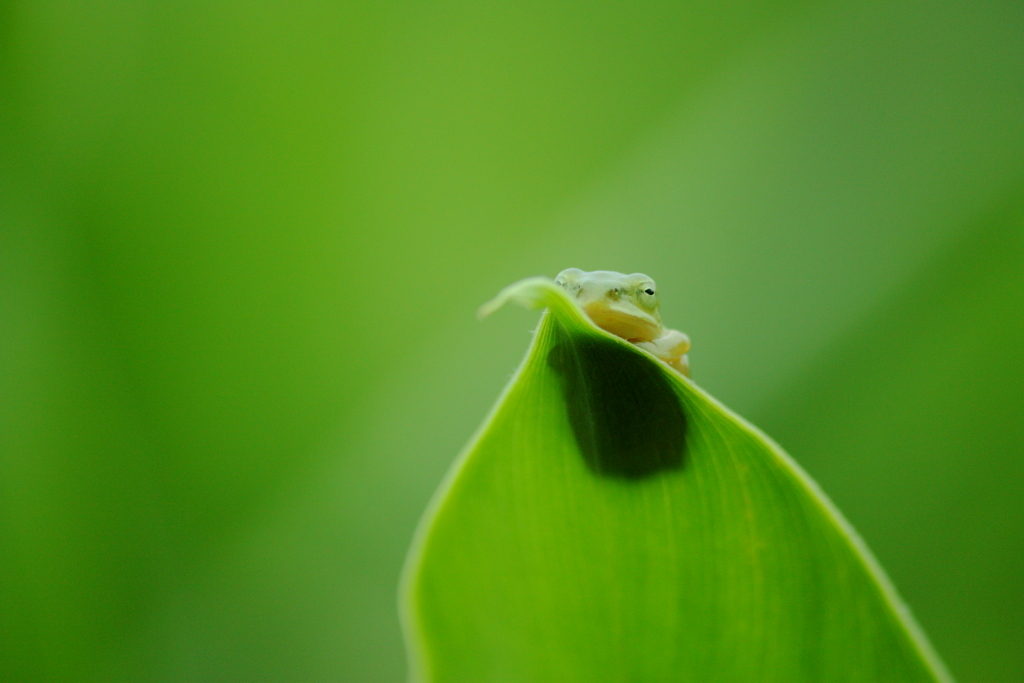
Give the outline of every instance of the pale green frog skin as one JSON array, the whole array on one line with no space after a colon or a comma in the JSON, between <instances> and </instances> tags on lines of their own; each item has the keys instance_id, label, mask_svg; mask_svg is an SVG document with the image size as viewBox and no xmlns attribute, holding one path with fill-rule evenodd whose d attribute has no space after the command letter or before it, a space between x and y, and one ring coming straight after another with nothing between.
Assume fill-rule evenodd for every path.
<instances>
[{"instance_id":1,"label":"pale green frog skin","mask_svg":"<svg viewBox=\"0 0 1024 683\"><path fill-rule=\"evenodd\" d=\"M664 327L660 319L656 285L652 279L642 273L626 274L610 271L587 272L576 268L569 268L561 272L555 279L556 284L566 289L593 322L599 327L647 351L687 377L690 376L687 353L690 349L690 340L684 333Z\"/></svg>"}]
</instances>

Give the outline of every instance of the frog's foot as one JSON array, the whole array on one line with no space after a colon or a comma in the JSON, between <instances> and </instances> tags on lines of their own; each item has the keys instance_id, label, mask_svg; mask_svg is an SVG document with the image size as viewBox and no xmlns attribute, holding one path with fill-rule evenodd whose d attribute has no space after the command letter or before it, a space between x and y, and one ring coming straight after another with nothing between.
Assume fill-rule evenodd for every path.
<instances>
[{"instance_id":1,"label":"frog's foot","mask_svg":"<svg viewBox=\"0 0 1024 683\"><path fill-rule=\"evenodd\" d=\"M645 350L665 362L685 376L690 376L688 359L686 355L691 346L689 338L684 333L674 330L668 330L664 335L651 341L634 343L636 346Z\"/></svg>"},{"instance_id":2,"label":"frog's foot","mask_svg":"<svg viewBox=\"0 0 1024 683\"><path fill-rule=\"evenodd\" d=\"M688 378L690 377L690 372L688 358L685 354L673 362L669 364L683 375Z\"/></svg>"}]
</instances>

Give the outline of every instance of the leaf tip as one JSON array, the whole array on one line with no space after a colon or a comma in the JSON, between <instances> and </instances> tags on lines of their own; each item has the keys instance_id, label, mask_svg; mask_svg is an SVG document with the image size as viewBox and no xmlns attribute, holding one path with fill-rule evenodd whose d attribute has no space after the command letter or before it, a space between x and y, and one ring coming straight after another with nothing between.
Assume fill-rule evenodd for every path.
<instances>
[{"instance_id":1,"label":"leaf tip","mask_svg":"<svg viewBox=\"0 0 1024 683\"><path fill-rule=\"evenodd\" d=\"M531 277L516 282L504 288L492 299L481 306L477 311L477 318L481 320L487 317L503 307L510 302L515 303L528 309L538 309L551 305L551 293L560 293L552 279L544 277Z\"/></svg>"}]
</instances>

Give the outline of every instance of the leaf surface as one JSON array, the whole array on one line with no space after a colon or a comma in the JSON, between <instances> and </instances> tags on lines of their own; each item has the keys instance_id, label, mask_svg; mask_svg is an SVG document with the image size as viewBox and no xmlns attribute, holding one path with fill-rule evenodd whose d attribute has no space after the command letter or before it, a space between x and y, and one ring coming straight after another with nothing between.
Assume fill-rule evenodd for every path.
<instances>
[{"instance_id":1,"label":"leaf surface","mask_svg":"<svg viewBox=\"0 0 1024 683\"><path fill-rule=\"evenodd\" d=\"M409 556L402 588L403 617L415 680L440 681L950 681L948 675L866 548L819 489L775 443L666 365L632 345L596 328L551 280L535 278L511 285L481 311L487 314L509 301L546 308L528 355L498 403L458 461L426 514Z\"/></svg>"}]
</instances>

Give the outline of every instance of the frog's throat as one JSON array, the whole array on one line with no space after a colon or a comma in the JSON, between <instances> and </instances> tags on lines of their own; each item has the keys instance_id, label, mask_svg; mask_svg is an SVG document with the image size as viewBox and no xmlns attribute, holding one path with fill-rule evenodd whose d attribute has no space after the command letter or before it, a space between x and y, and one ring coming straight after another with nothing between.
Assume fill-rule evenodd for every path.
<instances>
[{"instance_id":1,"label":"frog's throat","mask_svg":"<svg viewBox=\"0 0 1024 683\"><path fill-rule=\"evenodd\" d=\"M583 307L589 318L599 327L619 337L631 342L650 341L660 336L660 324L652 318L638 317L635 310L629 312L621 311L601 303L594 303Z\"/></svg>"}]
</instances>

